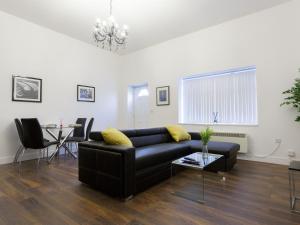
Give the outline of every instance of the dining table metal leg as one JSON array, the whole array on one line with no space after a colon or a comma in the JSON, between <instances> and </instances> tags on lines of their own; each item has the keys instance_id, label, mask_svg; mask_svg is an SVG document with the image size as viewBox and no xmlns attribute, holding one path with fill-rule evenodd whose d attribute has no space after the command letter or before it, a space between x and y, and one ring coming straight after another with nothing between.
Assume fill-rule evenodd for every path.
<instances>
[{"instance_id":1,"label":"dining table metal leg","mask_svg":"<svg viewBox=\"0 0 300 225\"><path fill-rule=\"evenodd\" d=\"M61 130L58 138L51 132L51 131L47 129L48 133L54 138L59 141L59 143L56 149L52 155L50 157L48 161L49 164L53 159L55 155L59 153L60 148L63 147L67 152L71 154L71 156L75 159L77 159L77 156L70 151L70 149L66 146L66 142L67 138L69 138L72 133L74 130L75 129L71 129L63 139L61 141Z\"/></svg>"},{"instance_id":2,"label":"dining table metal leg","mask_svg":"<svg viewBox=\"0 0 300 225\"><path fill-rule=\"evenodd\" d=\"M70 149L66 144L63 144L62 147L65 148L66 151L75 159L77 159L77 157Z\"/></svg>"}]
</instances>

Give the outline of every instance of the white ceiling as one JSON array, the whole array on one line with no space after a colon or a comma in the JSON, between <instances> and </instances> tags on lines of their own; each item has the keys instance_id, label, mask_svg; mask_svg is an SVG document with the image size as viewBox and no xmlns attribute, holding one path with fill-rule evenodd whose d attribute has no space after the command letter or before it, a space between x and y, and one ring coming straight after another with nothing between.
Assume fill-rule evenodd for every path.
<instances>
[{"instance_id":1,"label":"white ceiling","mask_svg":"<svg viewBox=\"0 0 300 225\"><path fill-rule=\"evenodd\" d=\"M126 50L120 53L127 53L153 45L173 38L236 18L268 8L288 1L290 0L113 0L113 14L118 22L122 24L126 23L130 27L128 45ZM88 43L94 44L92 37L92 28L97 17L104 19L109 15L109 0L0 0L0 10L4 11L32 22L65 34Z\"/></svg>"}]
</instances>

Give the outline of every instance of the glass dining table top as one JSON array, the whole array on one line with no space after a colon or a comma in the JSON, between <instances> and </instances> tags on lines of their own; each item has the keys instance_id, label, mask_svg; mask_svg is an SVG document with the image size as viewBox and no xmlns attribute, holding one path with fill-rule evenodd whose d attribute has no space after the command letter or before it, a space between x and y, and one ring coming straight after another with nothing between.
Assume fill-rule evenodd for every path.
<instances>
[{"instance_id":1,"label":"glass dining table top","mask_svg":"<svg viewBox=\"0 0 300 225\"><path fill-rule=\"evenodd\" d=\"M53 129L68 128L74 128L81 127L81 124L75 124L61 125L63 126L56 124L44 124L40 126L44 129Z\"/></svg>"}]
</instances>

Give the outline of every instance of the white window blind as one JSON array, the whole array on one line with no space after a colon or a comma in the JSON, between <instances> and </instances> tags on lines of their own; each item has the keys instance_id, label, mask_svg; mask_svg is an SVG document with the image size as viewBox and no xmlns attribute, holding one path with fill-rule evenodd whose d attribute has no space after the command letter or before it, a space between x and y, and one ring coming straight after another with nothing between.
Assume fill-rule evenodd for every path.
<instances>
[{"instance_id":1,"label":"white window blind","mask_svg":"<svg viewBox=\"0 0 300 225\"><path fill-rule=\"evenodd\" d=\"M257 125L257 104L256 81L256 67L248 67L250 68L237 69L190 77L183 78L180 84L179 113L180 123L197 124L220 124L253 125Z\"/></svg>"}]
</instances>

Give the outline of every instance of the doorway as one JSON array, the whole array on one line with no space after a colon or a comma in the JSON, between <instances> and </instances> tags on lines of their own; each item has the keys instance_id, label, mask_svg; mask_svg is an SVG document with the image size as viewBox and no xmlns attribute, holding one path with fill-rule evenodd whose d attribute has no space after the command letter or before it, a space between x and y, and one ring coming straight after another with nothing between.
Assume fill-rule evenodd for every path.
<instances>
[{"instance_id":1,"label":"doorway","mask_svg":"<svg viewBox=\"0 0 300 225\"><path fill-rule=\"evenodd\" d=\"M147 128L149 125L149 117L150 113L149 100L149 93L148 84L144 84L140 85L134 85L129 87L128 96L130 100L131 98L131 106L128 107L132 108L129 111L131 115L131 119L133 127L137 129L140 128Z\"/></svg>"}]
</instances>

